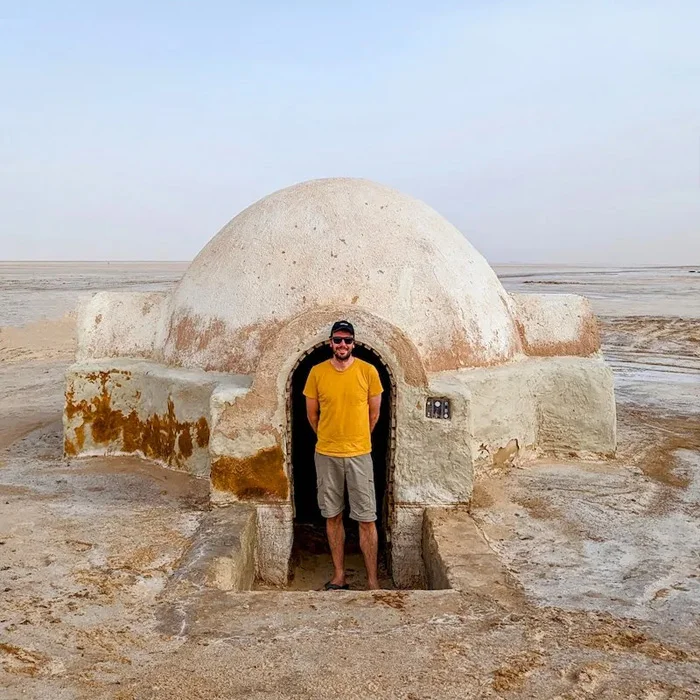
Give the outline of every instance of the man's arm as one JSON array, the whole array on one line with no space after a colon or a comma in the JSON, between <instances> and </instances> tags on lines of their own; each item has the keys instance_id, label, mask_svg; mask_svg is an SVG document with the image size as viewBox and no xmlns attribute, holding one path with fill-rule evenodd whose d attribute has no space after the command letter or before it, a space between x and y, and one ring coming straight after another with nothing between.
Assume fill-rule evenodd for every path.
<instances>
[{"instance_id":1,"label":"man's arm","mask_svg":"<svg viewBox=\"0 0 700 700\"><path fill-rule=\"evenodd\" d=\"M376 425L380 415L381 399L382 398L381 393L377 395L369 398L369 413L370 431L373 431Z\"/></svg>"},{"instance_id":2,"label":"man's arm","mask_svg":"<svg viewBox=\"0 0 700 700\"><path fill-rule=\"evenodd\" d=\"M318 430L319 414L319 403L318 399L306 397L306 409L307 417L312 428L315 434Z\"/></svg>"}]
</instances>

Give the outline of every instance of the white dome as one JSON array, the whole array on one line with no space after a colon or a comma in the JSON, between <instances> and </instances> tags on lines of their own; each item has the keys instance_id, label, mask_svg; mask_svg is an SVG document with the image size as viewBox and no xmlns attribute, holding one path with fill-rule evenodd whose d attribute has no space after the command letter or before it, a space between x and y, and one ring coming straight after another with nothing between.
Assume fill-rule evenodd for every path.
<instances>
[{"instance_id":1,"label":"white dome","mask_svg":"<svg viewBox=\"0 0 700 700\"><path fill-rule=\"evenodd\" d=\"M360 307L400 328L416 347L428 372L502 363L520 350L520 341L504 289L486 261L455 228L429 206L389 188L366 180L341 178L305 182L277 192L253 204L228 223L196 257L173 294L169 332L164 351L166 362L183 366L244 373L254 372L262 346L294 317L315 309ZM355 330L361 340L362 327Z\"/></svg>"}]
</instances>

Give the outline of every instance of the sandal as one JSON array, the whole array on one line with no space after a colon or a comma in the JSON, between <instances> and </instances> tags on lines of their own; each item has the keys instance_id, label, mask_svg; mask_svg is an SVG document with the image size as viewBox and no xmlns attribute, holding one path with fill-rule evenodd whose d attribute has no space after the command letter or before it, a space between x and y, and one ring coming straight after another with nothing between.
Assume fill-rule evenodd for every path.
<instances>
[{"instance_id":1,"label":"sandal","mask_svg":"<svg viewBox=\"0 0 700 700\"><path fill-rule=\"evenodd\" d=\"M324 584L323 590L327 591L344 590L349 590L349 584L340 585L334 584L330 581L329 581Z\"/></svg>"}]
</instances>

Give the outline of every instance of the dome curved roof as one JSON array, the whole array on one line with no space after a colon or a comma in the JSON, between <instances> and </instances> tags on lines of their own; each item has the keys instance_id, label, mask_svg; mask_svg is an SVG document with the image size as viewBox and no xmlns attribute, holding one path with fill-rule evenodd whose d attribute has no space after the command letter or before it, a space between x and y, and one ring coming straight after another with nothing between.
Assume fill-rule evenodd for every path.
<instances>
[{"instance_id":1,"label":"dome curved roof","mask_svg":"<svg viewBox=\"0 0 700 700\"><path fill-rule=\"evenodd\" d=\"M361 307L399 327L415 345L428 372L502 363L520 350L520 341L505 291L490 266L457 229L427 205L390 188L362 179L339 178L305 182L273 193L250 206L225 225L193 261L172 296L170 324L163 359L177 365L224 371L253 372L263 345L291 319L315 308ZM359 339L363 329L355 329Z\"/></svg>"}]
</instances>

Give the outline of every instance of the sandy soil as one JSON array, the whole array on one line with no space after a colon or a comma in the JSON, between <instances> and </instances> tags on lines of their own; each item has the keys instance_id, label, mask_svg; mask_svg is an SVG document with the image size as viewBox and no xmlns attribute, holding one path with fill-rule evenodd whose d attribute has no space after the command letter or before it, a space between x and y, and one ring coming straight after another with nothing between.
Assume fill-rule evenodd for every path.
<instances>
[{"instance_id":1,"label":"sandy soil","mask_svg":"<svg viewBox=\"0 0 700 700\"><path fill-rule=\"evenodd\" d=\"M487 596L467 596L455 591L394 591L333 594L261 591L239 594L200 591L185 599L168 581L197 529L206 509L206 483L132 458L65 462L61 458L62 374L74 351L69 302L96 288L168 288L180 271L160 265L113 270L48 266L37 274L5 264L0 271L0 307L5 314L0 333L0 698L403 698L640 698L652 700L700 697L700 427L700 358L697 340L698 283L683 271L624 271L612 277L599 271L507 269L507 287L535 291L575 288L600 295L606 353L616 369L621 453L615 461L599 463L549 461L507 470L478 485L472 510L489 541L526 593L518 605L506 606ZM642 299L639 290L650 283L654 291Z\"/></svg>"}]
</instances>

